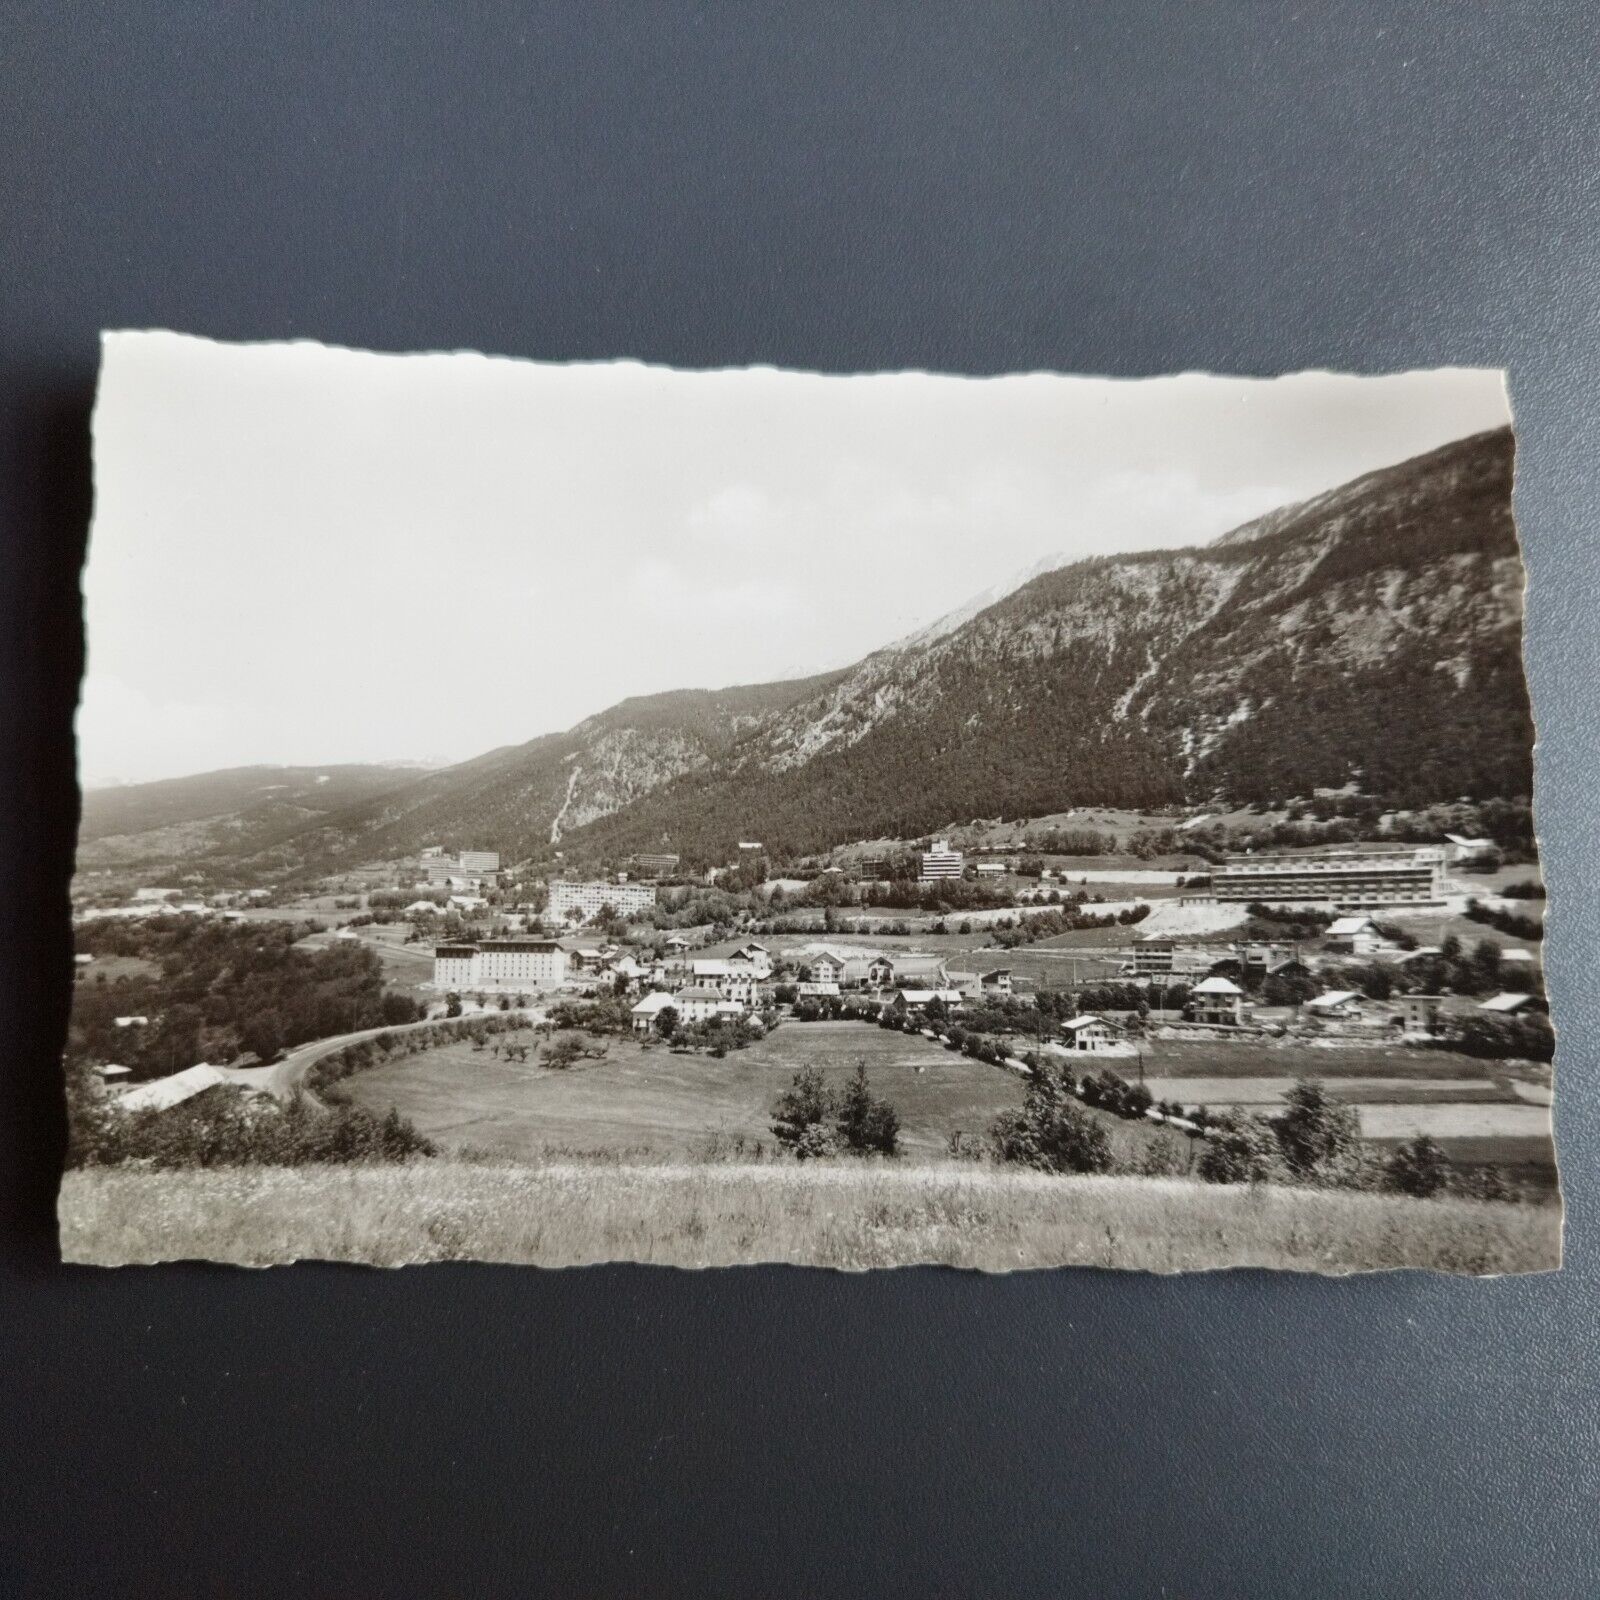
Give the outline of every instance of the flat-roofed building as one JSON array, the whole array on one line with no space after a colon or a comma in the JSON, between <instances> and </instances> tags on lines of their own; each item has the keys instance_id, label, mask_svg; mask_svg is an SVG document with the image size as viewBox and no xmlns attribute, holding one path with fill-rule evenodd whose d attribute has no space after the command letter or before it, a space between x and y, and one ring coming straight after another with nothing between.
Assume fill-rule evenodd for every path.
<instances>
[{"instance_id":1,"label":"flat-roofed building","mask_svg":"<svg viewBox=\"0 0 1600 1600\"><path fill-rule=\"evenodd\" d=\"M919 881L930 882L948 879L958 879L962 876L964 860L962 853L951 848L947 840L935 839L928 850L921 853L919 875Z\"/></svg>"},{"instance_id":2,"label":"flat-roofed building","mask_svg":"<svg viewBox=\"0 0 1600 1600\"><path fill-rule=\"evenodd\" d=\"M1404 1032L1411 1035L1433 1036L1441 1031L1441 1022L1446 998L1438 994L1411 993L1400 995L1399 1000Z\"/></svg>"},{"instance_id":3,"label":"flat-roofed building","mask_svg":"<svg viewBox=\"0 0 1600 1600\"><path fill-rule=\"evenodd\" d=\"M1205 952L1181 949L1172 940L1148 940L1137 943L1127 951L1131 976L1138 980L1154 978L1163 979L1179 975L1188 975L1204 970L1215 956Z\"/></svg>"},{"instance_id":4,"label":"flat-roofed building","mask_svg":"<svg viewBox=\"0 0 1600 1600\"><path fill-rule=\"evenodd\" d=\"M1445 853L1440 846L1364 845L1303 852L1273 851L1231 855L1213 872L1213 893L1218 900L1275 904L1319 904L1350 908L1439 904L1447 894L1444 877Z\"/></svg>"},{"instance_id":5,"label":"flat-roofed building","mask_svg":"<svg viewBox=\"0 0 1600 1600\"><path fill-rule=\"evenodd\" d=\"M658 895L652 885L599 882L577 882L557 880L548 884L547 919L558 921L571 920L571 913L578 912L582 921L589 920L609 904L618 915L626 916L654 905Z\"/></svg>"},{"instance_id":6,"label":"flat-roofed building","mask_svg":"<svg viewBox=\"0 0 1600 1600\"><path fill-rule=\"evenodd\" d=\"M493 988L522 989L554 989L565 983L567 972L567 953L556 941L547 939L495 939L439 946L435 950L434 986L441 989L466 990Z\"/></svg>"},{"instance_id":7,"label":"flat-roofed building","mask_svg":"<svg viewBox=\"0 0 1600 1600\"><path fill-rule=\"evenodd\" d=\"M682 858L677 854L667 853L636 854L632 859L633 867L646 877L661 877L677 873Z\"/></svg>"}]
</instances>

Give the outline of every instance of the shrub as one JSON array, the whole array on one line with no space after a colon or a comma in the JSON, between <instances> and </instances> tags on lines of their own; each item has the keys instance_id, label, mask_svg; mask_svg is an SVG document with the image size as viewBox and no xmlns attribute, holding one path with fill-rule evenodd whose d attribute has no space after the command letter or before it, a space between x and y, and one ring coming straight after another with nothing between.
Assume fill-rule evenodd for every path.
<instances>
[{"instance_id":1,"label":"shrub","mask_svg":"<svg viewBox=\"0 0 1600 1600\"><path fill-rule=\"evenodd\" d=\"M1107 1171L1113 1162L1110 1141L1103 1125L1078 1105L1072 1095L1069 1075L1042 1063L1034 1071L1022 1109L1000 1113L991 1127L991 1144L999 1159L1045 1171L1087 1173Z\"/></svg>"},{"instance_id":2,"label":"shrub","mask_svg":"<svg viewBox=\"0 0 1600 1600\"><path fill-rule=\"evenodd\" d=\"M1449 1188L1451 1178L1451 1165L1442 1148L1428 1135L1422 1134L1398 1147L1385 1166L1385 1186L1395 1191L1420 1198L1429 1198Z\"/></svg>"},{"instance_id":3,"label":"shrub","mask_svg":"<svg viewBox=\"0 0 1600 1600\"><path fill-rule=\"evenodd\" d=\"M1271 1182L1283 1178L1284 1170L1278 1139L1271 1125L1260 1117L1225 1112L1214 1117L1196 1170L1205 1181L1227 1184Z\"/></svg>"}]
</instances>

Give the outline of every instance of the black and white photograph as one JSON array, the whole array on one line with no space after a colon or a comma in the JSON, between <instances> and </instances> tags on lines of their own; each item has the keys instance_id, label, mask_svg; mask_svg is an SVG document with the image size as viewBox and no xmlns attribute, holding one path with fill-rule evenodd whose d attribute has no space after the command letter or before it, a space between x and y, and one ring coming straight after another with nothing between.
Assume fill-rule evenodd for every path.
<instances>
[{"instance_id":1,"label":"black and white photograph","mask_svg":"<svg viewBox=\"0 0 1600 1600\"><path fill-rule=\"evenodd\" d=\"M1534 825L1534 727L1523 669L1524 572L1512 510L1515 443L1506 374L1490 369L1141 378L675 369L635 362L541 363L464 352L400 355L129 331L105 335L93 424L94 506L84 584L88 658L76 728L83 801L72 901L76 969L64 1064L71 1135L58 1212L68 1261L653 1263L689 1267L780 1262L851 1270L933 1263L993 1271L1078 1265L1170 1272L1243 1266L1341 1274L1403 1267L1492 1276L1558 1268L1563 1222L1552 1125L1554 1043L1541 959L1546 891Z\"/></svg>"}]
</instances>

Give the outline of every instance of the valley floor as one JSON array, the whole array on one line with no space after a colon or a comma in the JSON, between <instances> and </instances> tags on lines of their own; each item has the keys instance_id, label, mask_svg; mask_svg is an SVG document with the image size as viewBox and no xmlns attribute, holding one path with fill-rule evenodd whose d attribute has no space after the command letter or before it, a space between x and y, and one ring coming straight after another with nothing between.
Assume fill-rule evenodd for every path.
<instances>
[{"instance_id":1,"label":"valley floor","mask_svg":"<svg viewBox=\"0 0 1600 1600\"><path fill-rule=\"evenodd\" d=\"M1341 1273L1404 1267L1488 1275L1553 1270L1561 1258L1561 1213L1558 1205L1514 1205L1266 1187L1221 1187L1174 1179L1048 1176L961 1163L835 1162L520 1165L440 1159L395 1166L69 1171L59 1203L63 1255L68 1262L121 1265L196 1258L253 1265L312 1259L391 1265L459 1259L565 1266L623 1260L683 1267L777 1262L854 1269L893 1265L940 1264L994 1271L1080 1265L1168 1272L1233 1266Z\"/></svg>"}]
</instances>

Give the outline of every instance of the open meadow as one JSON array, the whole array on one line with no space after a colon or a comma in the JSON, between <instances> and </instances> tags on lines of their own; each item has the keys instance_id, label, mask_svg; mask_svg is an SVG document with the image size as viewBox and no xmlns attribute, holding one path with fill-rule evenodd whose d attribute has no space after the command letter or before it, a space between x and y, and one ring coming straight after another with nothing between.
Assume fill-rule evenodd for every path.
<instances>
[{"instance_id":1,"label":"open meadow","mask_svg":"<svg viewBox=\"0 0 1600 1600\"><path fill-rule=\"evenodd\" d=\"M903 1148L912 1156L942 1155L955 1131L983 1137L998 1112L1022 1104L1023 1080L1006 1070L965 1057L927 1040L859 1023L787 1023L761 1041L719 1059L702 1053L675 1054L663 1044L611 1039L605 1060L583 1061L563 1070L498 1058L465 1042L394 1060L343 1080L340 1088L379 1114L394 1106L426 1135L448 1148L472 1147L522 1159L571 1150L629 1157L685 1157L740 1140L772 1146L771 1107L801 1067L815 1066L838 1088L864 1059L874 1091L893 1102L901 1118Z\"/></svg>"},{"instance_id":2,"label":"open meadow","mask_svg":"<svg viewBox=\"0 0 1600 1600\"><path fill-rule=\"evenodd\" d=\"M101 1168L68 1172L59 1201L63 1256L70 1262L121 1265L198 1257L256 1265L304 1258L392 1265L462 1259L564 1266L624 1260L686 1267L776 1262L843 1268L936 1264L1000 1271L1076 1264L1168 1272L1229 1266L1331 1272L1416 1268L1492 1274L1553 1270L1561 1257L1560 1207L1197 1183L1189 1180L1003 1173L968 1164L921 1165L850 1160L837 1163L515 1164L426 1160L402 1165L159 1171Z\"/></svg>"}]
</instances>

